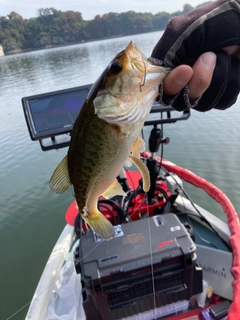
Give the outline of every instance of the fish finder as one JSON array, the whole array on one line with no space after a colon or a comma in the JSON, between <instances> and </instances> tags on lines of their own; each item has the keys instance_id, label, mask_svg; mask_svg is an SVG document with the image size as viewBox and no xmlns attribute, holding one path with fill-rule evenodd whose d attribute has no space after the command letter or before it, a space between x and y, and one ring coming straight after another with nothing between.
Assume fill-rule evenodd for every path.
<instances>
[{"instance_id":1,"label":"fish finder","mask_svg":"<svg viewBox=\"0 0 240 320\"><path fill-rule=\"evenodd\" d=\"M54 149L58 149L69 146L71 137L70 136L75 121L93 84L91 84L82 86L30 96L21 98L25 117L31 139L39 142L43 151ZM150 115L144 125L147 126L151 125L155 126L164 123L173 123L179 120L186 120L190 115L190 110L183 111L182 116L172 117L173 108L163 106L156 102L155 102L151 110Z\"/></svg>"},{"instance_id":2,"label":"fish finder","mask_svg":"<svg viewBox=\"0 0 240 320\"><path fill-rule=\"evenodd\" d=\"M64 90L30 96L22 98L22 104L30 136L32 140L39 140L41 146L44 151L54 148L60 148L69 145L70 139L69 135L71 132L75 121L92 85L84 85L86 86L76 87ZM60 137L60 135L65 135L65 137Z\"/></svg>"}]
</instances>

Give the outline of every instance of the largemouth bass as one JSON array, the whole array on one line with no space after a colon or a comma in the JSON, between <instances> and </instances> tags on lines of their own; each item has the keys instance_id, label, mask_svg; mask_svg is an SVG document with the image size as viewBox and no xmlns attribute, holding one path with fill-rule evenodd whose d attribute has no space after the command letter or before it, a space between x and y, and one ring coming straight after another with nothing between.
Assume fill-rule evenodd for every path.
<instances>
[{"instance_id":1,"label":"largemouth bass","mask_svg":"<svg viewBox=\"0 0 240 320\"><path fill-rule=\"evenodd\" d=\"M50 180L50 188L57 193L61 193L73 185L77 204L82 217L91 227L97 235L104 239L114 238L114 230L112 225L100 212L97 206L99 196L109 197L117 194L124 195L124 192L116 179L125 163L131 161L136 165L142 174L144 191L149 191L150 181L148 170L140 159L140 153L144 148L144 142L139 136L145 121L158 94L159 84L171 70L154 64L148 60L132 41L113 59L92 87L84 104L76 120L72 131L70 147L67 155L57 167Z\"/></svg>"}]
</instances>

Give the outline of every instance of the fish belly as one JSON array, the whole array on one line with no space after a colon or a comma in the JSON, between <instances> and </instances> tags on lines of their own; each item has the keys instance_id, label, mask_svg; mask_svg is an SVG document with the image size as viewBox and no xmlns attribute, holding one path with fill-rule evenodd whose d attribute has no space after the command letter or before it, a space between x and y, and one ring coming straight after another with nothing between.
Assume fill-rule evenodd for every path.
<instances>
[{"instance_id":1,"label":"fish belly","mask_svg":"<svg viewBox=\"0 0 240 320\"><path fill-rule=\"evenodd\" d=\"M96 209L98 198L109 186L119 173L123 166L129 154L132 144L132 140L136 139L134 134L129 130L123 130L117 125L110 124L98 118L94 117L82 131L81 136L72 144L68 154L69 168L69 175L74 188L76 198L79 208L79 212L81 212L87 206L90 214L91 209Z\"/></svg>"}]
</instances>

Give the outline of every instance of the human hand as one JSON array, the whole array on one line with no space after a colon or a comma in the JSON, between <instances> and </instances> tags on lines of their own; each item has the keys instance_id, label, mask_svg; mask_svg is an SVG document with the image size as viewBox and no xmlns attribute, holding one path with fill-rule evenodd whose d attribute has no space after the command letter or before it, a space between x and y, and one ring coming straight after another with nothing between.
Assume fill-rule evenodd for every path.
<instances>
[{"instance_id":1,"label":"human hand","mask_svg":"<svg viewBox=\"0 0 240 320\"><path fill-rule=\"evenodd\" d=\"M166 78L163 85L163 93L162 102L166 104L170 102L176 110L183 110L189 107L194 106L196 110L205 111L213 108L224 109L230 106L235 102L240 89L240 64L239 60L240 54L240 6L238 2L233 0L228 1L224 0L219 0L209 5L203 6L182 16L175 17L171 19L162 37L153 50L152 57L163 61L166 66L174 68ZM182 89L187 85L189 89L187 103L186 102L186 92L184 97ZM197 105L194 100L201 97ZM182 91L177 97L173 96L177 94Z\"/></svg>"},{"instance_id":2,"label":"human hand","mask_svg":"<svg viewBox=\"0 0 240 320\"><path fill-rule=\"evenodd\" d=\"M208 52L201 55L194 64L193 67L186 65L181 65L173 69L170 73L166 78L164 82L164 95L169 97L178 94L187 84L189 88L189 99L194 100L198 99L206 91L210 84L212 79L213 73L216 63L216 55L212 52Z\"/></svg>"}]
</instances>

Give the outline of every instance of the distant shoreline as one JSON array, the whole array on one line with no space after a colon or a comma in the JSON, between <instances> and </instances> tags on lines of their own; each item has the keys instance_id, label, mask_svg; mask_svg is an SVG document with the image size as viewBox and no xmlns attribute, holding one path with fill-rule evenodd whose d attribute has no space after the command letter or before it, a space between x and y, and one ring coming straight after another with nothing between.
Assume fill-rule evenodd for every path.
<instances>
[{"instance_id":1,"label":"distant shoreline","mask_svg":"<svg viewBox=\"0 0 240 320\"><path fill-rule=\"evenodd\" d=\"M52 49L60 47L64 47L78 44L82 44L92 42L105 40L121 38L122 37L126 37L131 35L118 35L118 36L105 37L97 39L87 40L83 40L79 42L74 42L57 45L47 45L43 47L35 48L22 49L18 49L6 52L5 55L5 56L12 55L16 54L29 52L43 50L48 49ZM135 35L136 35L163 31L165 29L158 29L158 30L147 32L142 33L138 33L132 34L133 37Z\"/></svg>"}]
</instances>

